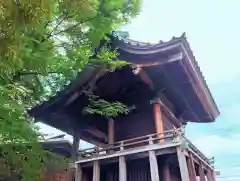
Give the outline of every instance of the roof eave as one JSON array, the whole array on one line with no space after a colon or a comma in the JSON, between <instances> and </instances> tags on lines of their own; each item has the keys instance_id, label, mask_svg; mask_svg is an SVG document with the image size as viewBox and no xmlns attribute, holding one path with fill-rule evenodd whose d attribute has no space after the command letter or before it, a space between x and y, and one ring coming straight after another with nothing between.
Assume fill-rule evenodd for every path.
<instances>
[{"instance_id":1,"label":"roof eave","mask_svg":"<svg viewBox=\"0 0 240 181\"><path fill-rule=\"evenodd\" d=\"M212 117L211 121L207 121L210 122L215 122L217 117L220 115L220 112L212 95L202 74L195 58L189 44L185 38L182 38L182 42L181 42L180 46L183 51L183 52L187 58L188 62L190 65L192 69L192 72L195 77L198 81L198 88L206 97L207 103L209 107L210 105L211 110L210 111L211 114L208 116ZM207 112L209 111L207 110L206 110ZM202 99L201 101L203 101ZM204 122L206 122L205 120ZM190 51L187 51L188 50Z\"/></svg>"}]
</instances>

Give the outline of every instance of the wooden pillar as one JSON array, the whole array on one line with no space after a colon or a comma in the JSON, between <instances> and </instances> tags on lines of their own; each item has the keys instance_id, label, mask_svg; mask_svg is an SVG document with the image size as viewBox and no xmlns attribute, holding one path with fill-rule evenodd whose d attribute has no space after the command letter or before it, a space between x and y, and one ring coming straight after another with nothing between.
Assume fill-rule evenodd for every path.
<instances>
[{"instance_id":1,"label":"wooden pillar","mask_svg":"<svg viewBox=\"0 0 240 181\"><path fill-rule=\"evenodd\" d=\"M74 132L73 139L73 144L72 151L71 155L73 162L77 161L77 159L79 148L80 139L79 136L75 133Z\"/></svg>"},{"instance_id":2,"label":"wooden pillar","mask_svg":"<svg viewBox=\"0 0 240 181\"><path fill-rule=\"evenodd\" d=\"M200 180L201 181L206 181L205 176L204 170L201 163L200 162L198 169Z\"/></svg>"},{"instance_id":3,"label":"wooden pillar","mask_svg":"<svg viewBox=\"0 0 240 181\"><path fill-rule=\"evenodd\" d=\"M164 163L163 168L163 181L171 181L170 170L169 166L169 162L167 162L167 159Z\"/></svg>"},{"instance_id":4,"label":"wooden pillar","mask_svg":"<svg viewBox=\"0 0 240 181\"><path fill-rule=\"evenodd\" d=\"M108 118L108 144L114 144L114 120L112 118Z\"/></svg>"},{"instance_id":5,"label":"wooden pillar","mask_svg":"<svg viewBox=\"0 0 240 181\"><path fill-rule=\"evenodd\" d=\"M195 166L194 163L193 158L191 152L189 152L189 158L187 160L187 164L189 172L190 181L197 181L196 174Z\"/></svg>"},{"instance_id":6,"label":"wooden pillar","mask_svg":"<svg viewBox=\"0 0 240 181\"><path fill-rule=\"evenodd\" d=\"M217 180L216 179L216 174L214 168L211 172L212 178L213 181Z\"/></svg>"},{"instance_id":7,"label":"wooden pillar","mask_svg":"<svg viewBox=\"0 0 240 181\"><path fill-rule=\"evenodd\" d=\"M151 177L151 181L160 181L159 176L158 166L157 159L156 155L154 151L149 151L149 157L150 167Z\"/></svg>"},{"instance_id":8,"label":"wooden pillar","mask_svg":"<svg viewBox=\"0 0 240 181\"><path fill-rule=\"evenodd\" d=\"M79 164L76 164L76 170L75 177L75 181L82 181L82 170Z\"/></svg>"},{"instance_id":9,"label":"wooden pillar","mask_svg":"<svg viewBox=\"0 0 240 181\"><path fill-rule=\"evenodd\" d=\"M93 181L100 181L100 166L98 161L94 161L93 166Z\"/></svg>"},{"instance_id":10,"label":"wooden pillar","mask_svg":"<svg viewBox=\"0 0 240 181\"><path fill-rule=\"evenodd\" d=\"M120 156L119 159L119 181L127 181L127 174L126 161L124 156Z\"/></svg>"},{"instance_id":11,"label":"wooden pillar","mask_svg":"<svg viewBox=\"0 0 240 181\"><path fill-rule=\"evenodd\" d=\"M210 171L208 168L207 173L207 181L214 181L212 177L211 169Z\"/></svg>"},{"instance_id":12,"label":"wooden pillar","mask_svg":"<svg viewBox=\"0 0 240 181\"><path fill-rule=\"evenodd\" d=\"M154 106L154 119L155 123L156 133L160 135L157 136L160 138L160 143L163 143L164 141L164 133L163 135L164 131L163 118L162 119L161 105L158 103L156 103L152 106Z\"/></svg>"},{"instance_id":13,"label":"wooden pillar","mask_svg":"<svg viewBox=\"0 0 240 181\"><path fill-rule=\"evenodd\" d=\"M177 153L180 170L181 178L182 181L190 181L188 170L187 164L186 157L183 152L181 148L179 146L177 149Z\"/></svg>"}]
</instances>

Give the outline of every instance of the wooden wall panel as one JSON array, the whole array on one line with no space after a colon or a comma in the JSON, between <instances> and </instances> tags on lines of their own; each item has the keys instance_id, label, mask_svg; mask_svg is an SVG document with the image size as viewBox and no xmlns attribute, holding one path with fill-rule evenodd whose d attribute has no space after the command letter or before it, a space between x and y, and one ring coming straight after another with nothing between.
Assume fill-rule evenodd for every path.
<instances>
[{"instance_id":1,"label":"wooden wall panel","mask_svg":"<svg viewBox=\"0 0 240 181\"><path fill-rule=\"evenodd\" d=\"M155 126L153 116L153 111L152 106L150 106L145 109L133 114L128 115L116 120L115 121L115 141L119 141L123 140L137 137L154 133L156 132L155 130Z\"/></svg>"}]
</instances>

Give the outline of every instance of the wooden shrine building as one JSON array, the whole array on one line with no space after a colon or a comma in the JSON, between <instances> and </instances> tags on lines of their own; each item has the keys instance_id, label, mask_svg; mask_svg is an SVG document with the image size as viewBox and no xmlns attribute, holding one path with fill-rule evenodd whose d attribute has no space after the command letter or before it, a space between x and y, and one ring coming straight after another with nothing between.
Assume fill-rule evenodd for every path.
<instances>
[{"instance_id":1,"label":"wooden shrine building","mask_svg":"<svg viewBox=\"0 0 240 181\"><path fill-rule=\"evenodd\" d=\"M196 181L198 177L203 181L215 181L214 170L210 161L184 136L184 127L188 122L207 123L214 122L219 113L218 109L208 88L184 34L180 37L174 37L169 41L156 44L150 44L123 39L114 33L111 37L112 41L111 46L117 48L120 59L131 62L131 65L110 72L100 68L87 66L72 82L56 95L49 100L31 109L30 114L45 123L68 133L74 136L74 141L72 155L76 162L76 181ZM96 95L108 101L119 101L135 108L128 114L119 116L115 118L107 118L102 116L82 114L82 109L88 105L88 99L83 92L90 89ZM97 146L91 149L80 150L80 157L75 157L80 138Z\"/></svg>"}]
</instances>

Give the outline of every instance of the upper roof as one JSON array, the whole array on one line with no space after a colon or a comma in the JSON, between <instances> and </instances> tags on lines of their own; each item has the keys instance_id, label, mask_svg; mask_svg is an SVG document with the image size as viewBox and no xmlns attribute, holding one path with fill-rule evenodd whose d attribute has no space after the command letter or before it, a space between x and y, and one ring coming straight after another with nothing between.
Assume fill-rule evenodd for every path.
<instances>
[{"instance_id":1,"label":"upper roof","mask_svg":"<svg viewBox=\"0 0 240 181\"><path fill-rule=\"evenodd\" d=\"M133 56L137 56L140 60L145 58L145 63L149 64L146 61L152 59L158 59L162 62L161 65L163 67L168 65L162 65L169 62L169 66L173 61L178 61L183 69L187 75L189 81L193 90L209 114L210 118L206 121L202 120L198 120L197 122L213 122L220 113L216 104L208 87L204 77L199 67L189 43L186 38L186 34L184 33L179 37L175 37L173 36L171 40L163 42L162 40L155 44L137 41L132 40L123 38L118 36L117 32L113 32L112 37L114 46L115 46L119 49L120 55L124 59L138 64L139 63L143 65L143 61L132 60ZM172 67L172 69L168 68L172 71L167 72L167 74L173 74L177 69Z\"/></svg>"},{"instance_id":2,"label":"upper roof","mask_svg":"<svg viewBox=\"0 0 240 181\"><path fill-rule=\"evenodd\" d=\"M152 82L154 86L154 92L160 92L165 94L168 99L172 102L175 107L175 111L176 115L181 121L186 122L190 121L195 122L213 122L220 113L201 72L189 44L186 39L185 33L178 37L174 37L170 40L165 42L161 41L156 44L145 43L122 38L115 33L110 36L112 40L111 46L117 48L119 53L119 58L131 62L133 68L137 67L141 67ZM70 84L65 86L62 90L48 100L37 106L30 111L30 114L42 120L46 123L72 134L63 128L67 126L66 119L70 119L67 115L68 113L66 112L60 116L57 106L63 108L62 105L68 105L79 97L81 104L86 103L86 100L82 97L82 92L93 82L98 81L101 88L102 92L106 91L105 86L109 86L109 92L114 91L118 88L111 89L118 84L130 81L128 77L123 78L123 75L128 74L129 77L133 74L132 69L124 68L124 70L118 70L113 73L109 73L98 67L87 66ZM57 119L57 122L49 121L53 119ZM71 119L77 119L72 117L71 117Z\"/></svg>"}]
</instances>

